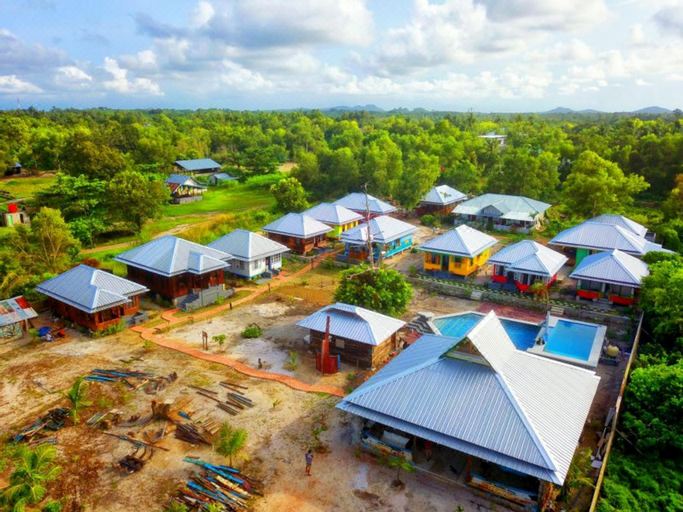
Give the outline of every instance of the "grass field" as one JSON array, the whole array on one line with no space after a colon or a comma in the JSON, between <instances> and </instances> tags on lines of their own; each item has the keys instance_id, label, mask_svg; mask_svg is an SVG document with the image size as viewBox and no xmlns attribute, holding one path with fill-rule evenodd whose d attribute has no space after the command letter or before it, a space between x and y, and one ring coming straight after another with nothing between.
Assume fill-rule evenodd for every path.
<instances>
[{"instance_id":1,"label":"grass field","mask_svg":"<svg viewBox=\"0 0 683 512\"><path fill-rule=\"evenodd\" d=\"M57 179L52 175L47 176L33 177L28 177L0 179L0 190L5 190L11 193L14 198L20 199L33 197L37 191L47 187Z\"/></svg>"}]
</instances>

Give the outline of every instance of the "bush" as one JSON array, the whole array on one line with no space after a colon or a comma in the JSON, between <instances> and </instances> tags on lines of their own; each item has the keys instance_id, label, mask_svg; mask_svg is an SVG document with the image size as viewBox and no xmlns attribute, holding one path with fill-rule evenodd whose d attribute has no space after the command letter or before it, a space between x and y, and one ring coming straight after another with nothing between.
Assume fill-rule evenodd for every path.
<instances>
[{"instance_id":1,"label":"bush","mask_svg":"<svg viewBox=\"0 0 683 512\"><path fill-rule=\"evenodd\" d=\"M424 214L420 219L421 224L428 227L439 227L441 226L441 222L440 218L434 215L428 214Z\"/></svg>"},{"instance_id":2,"label":"bush","mask_svg":"<svg viewBox=\"0 0 683 512\"><path fill-rule=\"evenodd\" d=\"M297 370L299 363L299 354L294 351L289 351L288 358L284 365L285 369L293 372Z\"/></svg>"},{"instance_id":3,"label":"bush","mask_svg":"<svg viewBox=\"0 0 683 512\"><path fill-rule=\"evenodd\" d=\"M385 268L374 269L361 265L343 271L341 275L341 281L335 293L335 300L341 302L359 306L392 316L398 316L404 313L412 297L413 291L412 287L401 273L393 269Z\"/></svg>"},{"instance_id":4,"label":"bush","mask_svg":"<svg viewBox=\"0 0 683 512\"><path fill-rule=\"evenodd\" d=\"M247 327L240 333L243 338L259 338L262 334L262 329L256 324L252 324Z\"/></svg>"}]
</instances>

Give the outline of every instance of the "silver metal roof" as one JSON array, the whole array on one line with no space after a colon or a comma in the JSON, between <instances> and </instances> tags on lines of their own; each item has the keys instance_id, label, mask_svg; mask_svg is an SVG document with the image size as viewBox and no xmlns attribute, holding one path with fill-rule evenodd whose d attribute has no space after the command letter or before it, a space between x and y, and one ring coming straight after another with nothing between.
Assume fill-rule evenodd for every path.
<instances>
[{"instance_id":1,"label":"silver metal roof","mask_svg":"<svg viewBox=\"0 0 683 512\"><path fill-rule=\"evenodd\" d=\"M573 279L583 279L587 280L639 287L643 278L649 275L648 265L639 259L618 250L597 253L585 257L570 275L569 277Z\"/></svg>"},{"instance_id":2,"label":"silver metal roof","mask_svg":"<svg viewBox=\"0 0 683 512\"><path fill-rule=\"evenodd\" d=\"M47 296L76 308L87 313L92 313L128 303L131 297L147 292L147 288L137 283L89 266L81 264L55 277L40 284L36 287L37 291Z\"/></svg>"},{"instance_id":3,"label":"silver metal roof","mask_svg":"<svg viewBox=\"0 0 683 512\"><path fill-rule=\"evenodd\" d=\"M637 235L632 231L618 224L598 222L592 219L560 232L548 244L565 247L583 248L600 251L606 251L617 249L632 255L641 256L652 251L660 251L669 252L660 245L649 241Z\"/></svg>"},{"instance_id":4,"label":"silver metal roof","mask_svg":"<svg viewBox=\"0 0 683 512\"><path fill-rule=\"evenodd\" d=\"M647 233L648 229L644 226L624 216L615 214L603 214L589 220L589 221L598 223L618 225L631 231L636 235L644 238Z\"/></svg>"},{"instance_id":5,"label":"silver metal roof","mask_svg":"<svg viewBox=\"0 0 683 512\"><path fill-rule=\"evenodd\" d=\"M26 320L32 319L38 316L36 312L24 298L22 295L8 299L0 300L0 327L11 325Z\"/></svg>"},{"instance_id":6,"label":"silver metal roof","mask_svg":"<svg viewBox=\"0 0 683 512\"><path fill-rule=\"evenodd\" d=\"M300 238L309 238L318 235L324 234L332 230L332 228L305 214L301 213L289 213L263 227L263 231L285 235Z\"/></svg>"},{"instance_id":7,"label":"silver metal roof","mask_svg":"<svg viewBox=\"0 0 683 512\"><path fill-rule=\"evenodd\" d=\"M192 242L170 235L166 235L118 255L113 259L127 265L168 277L188 272L199 275L227 267L226 261L232 259L231 255L219 250Z\"/></svg>"},{"instance_id":8,"label":"silver metal roof","mask_svg":"<svg viewBox=\"0 0 683 512\"><path fill-rule=\"evenodd\" d=\"M208 247L228 253L236 259L244 261L252 261L278 254L282 254L291 250L284 245L258 234L242 229L236 229L230 233L208 244Z\"/></svg>"},{"instance_id":9,"label":"silver metal roof","mask_svg":"<svg viewBox=\"0 0 683 512\"><path fill-rule=\"evenodd\" d=\"M222 166L216 162L212 159L208 158L204 158L202 159L180 160L175 161L175 164L188 171L195 172L207 171L214 170Z\"/></svg>"},{"instance_id":10,"label":"silver metal roof","mask_svg":"<svg viewBox=\"0 0 683 512\"><path fill-rule=\"evenodd\" d=\"M491 257L488 261L489 263L504 266L510 271L544 276L550 277L556 274L568 260L566 256L534 241L528 240L524 240L503 248Z\"/></svg>"},{"instance_id":11,"label":"silver metal roof","mask_svg":"<svg viewBox=\"0 0 683 512\"><path fill-rule=\"evenodd\" d=\"M428 252L433 252L458 256L463 257L474 257L491 247L497 243L497 239L485 233L463 224L419 246L417 250Z\"/></svg>"},{"instance_id":12,"label":"silver metal roof","mask_svg":"<svg viewBox=\"0 0 683 512\"><path fill-rule=\"evenodd\" d=\"M342 303L335 303L321 309L297 323L298 326L322 332L326 330L326 322L328 315L330 318L330 334L374 346L380 344L404 326L405 322L361 307Z\"/></svg>"},{"instance_id":13,"label":"silver metal roof","mask_svg":"<svg viewBox=\"0 0 683 512\"><path fill-rule=\"evenodd\" d=\"M330 203L321 203L303 212L305 214L319 221L329 225L338 226L343 225L364 219L361 215L343 206Z\"/></svg>"},{"instance_id":14,"label":"silver metal roof","mask_svg":"<svg viewBox=\"0 0 683 512\"><path fill-rule=\"evenodd\" d=\"M386 215L381 215L370 220L369 222L372 241L380 243L389 243L403 237L411 234L415 232L417 228L410 224ZM367 243L368 228L368 224L364 223L346 231L341 234L340 240L346 243L357 245Z\"/></svg>"},{"instance_id":15,"label":"silver metal roof","mask_svg":"<svg viewBox=\"0 0 683 512\"><path fill-rule=\"evenodd\" d=\"M190 176L183 175L179 174L172 174L165 180L166 184L198 188L207 188L199 183L195 179Z\"/></svg>"},{"instance_id":16,"label":"silver metal roof","mask_svg":"<svg viewBox=\"0 0 683 512\"><path fill-rule=\"evenodd\" d=\"M467 195L447 185L440 185L434 187L425 195L420 203L442 205L450 205L463 200L467 199Z\"/></svg>"},{"instance_id":17,"label":"silver metal roof","mask_svg":"<svg viewBox=\"0 0 683 512\"><path fill-rule=\"evenodd\" d=\"M351 193L339 199L332 204L340 205L357 212L362 213L366 211L366 194L357 192L355 193ZM367 201L370 213L376 215L380 215L394 212L398 209L392 205L369 194L367 194Z\"/></svg>"},{"instance_id":18,"label":"silver metal roof","mask_svg":"<svg viewBox=\"0 0 683 512\"><path fill-rule=\"evenodd\" d=\"M539 214L544 212L552 206L547 203L521 196L487 193L463 202L457 205L454 210L455 214L483 215L482 209L492 209L497 212L497 216L507 216L504 218L525 220L534 218Z\"/></svg>"},{"instance_id":19,"label":"silver metal roof","mask_svg":"<svg viewBox=\"0 0 683 512\"><path fill-rule=\"evenodd\" d=\"M218 181L232 181L237 180L237 178L230 175L230 174L222 172L218 172L211 175L211 179L212 177Z\"/></svg>"},{"instance_id":20,"label":"silver metal roof","mask_svg":"<svg viewBox=\"0 0 683 512\"><path fill-rule=\"evenodd\" d=\"M491 312L461 339L469 341L475 350L474 354L457 351L458 339L425 335L340 402L338 408L393 426L402 430L481 458L561 485L565 478L600 380L593 372L575 366L517 350L497 317Z\"/></svg>"}]
</instances>

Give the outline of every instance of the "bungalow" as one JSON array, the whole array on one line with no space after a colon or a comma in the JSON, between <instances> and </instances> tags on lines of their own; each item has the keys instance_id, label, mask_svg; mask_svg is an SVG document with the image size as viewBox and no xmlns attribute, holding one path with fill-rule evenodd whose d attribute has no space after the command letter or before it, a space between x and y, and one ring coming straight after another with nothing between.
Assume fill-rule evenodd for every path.
<instances>
[{"instance_id":1,"label":"bungalow","mask_svg":"<svg viewBox=\"0 0 683 512\"><path fill-rule=\"evenodd\" d=\"M451 214L456 204L467 199L465 194L447 185L440 185L432 188L423 198L416 209L416 213L420 216L428 214L446 216Z\"/></svg>"},{"instance_id":2,"label":"bungalow","mask_svg":"<svg viewBox=\"0 0 683 512\"><path fill-rule=\"evenodd\" d=\"M342 206L359 214L364 217L369 214L369 217L372 218L377 216L389 214L397 211L396 207L369 194L363 193L351 193L337 200L333 204Z\"/></svg>"},{"instance_id":3,"label":"bungalow","mask_svg":"<svg viewBox=\"0 0 683 512\"><path fill-rule=\"evenodd\" d=\"M633 256L640 257L651 251L668 251L662 248L661 244L657 244L646 239L647 228L625 217L618 215L605 214L588 220L580 224L561 232L550 240L549 244L559 247L579 264L588 255L604 251L611 251L617 249Z\"/></svg>"},{"instance_id":4,"label":"bungalow","mask_svg":"<svg viewBox=\"0 0 683 512\"><path fill-rule=\"evenodd\" d=\"M506 146L506 140L507 136L502 134L498 134L494 132L489 132L478 136L479 138L491 143L497 143L501 148Z\"/></svg>"},{"instance_id":5,"label":"bungalow","mask_svg":"<svg viewBox=\"0 0 683 512\"><path fill-rule=\"evenodd\" d=\"M466 225L461 225L419 246L418 250L424 252L423 268L425 272L450 275L467 276L475 272L486 263L490 255L490 248L498 242L495 238Z\"/></svg>"},{"instance_id":6,"label":"bungalow","mask_svg":"<svg viewBox=\"0 0 683 512\"><path fill-rule=\"evenodd\" d=\"M193 177L177 174L172 174L167 178L165 183L169 187L171 194L171 202L175 204L180 204L202 200L206 187L197 182Z\"/></svg>"},{"instance_id":7,"label":"bungalow","mask_svg":"<svg viewBox=\"0 0 683 512\"><path fill-rule=\"evenodd\" d=\"M521 196L506 195L487 193L458 204L453 211L456 217L456 222L460 221L465 222L471 221L485 225L489 229L494 229L504 231L528 232L539 227L544 217L544 212L552 205L540 201Z\"/></svg>"},{"instance_id":8,"label":"bungalow","mask_svg":"<svg viewBox=\"0 0 683 512\"><path fill-rule=\"evenodd\" d=\"M322 308L296 324L310 330L310 345L316 350L320 350L320 346L325 333L327 318L330 317L330 353L339 356L341 360L360 368L367 369L374 368L382 363L389 357L390 353L398 348L397 339L397 333L406 323L402 321L358 306L341 303L337 303Z\"/></svg>"},{"instance_id":9,"label":"bungalow","mask_svg":"<svg viewBox=\"0 0 683 512\"><path fill-rule=\"evenodd\" d=\"M202 159L180 160L175 161L174 164L180 172L195 173L203 174L220 172L221 168L220 164L209 158L204 158Z\"/></svg>"},{"instance_id":10,"label":"bungalow","mask_svg":"<svg viewBox=\"0 0 683 512\"><path fill-rule=\"evenodd\" d=\"M371 244L373 248L373 253L372 257L374 261L379 261L401 253L411 248L413 244L413 235L416 230L415 226L387 215L382 215L369 220ZM346 244L342 259L364 261L368 260L368 223L364 223L341 234L340 240Z\"/></svg>"},{"instance_id":11,"label":"bungalow","mask_svg":"<svg viewBox=\"0 0 683 512\"><path fill-rule=\"evenodd\" d=\"M326 234L333 230L332 228L305 214L299 213L289 213L262 228L267 234L269 238L286 246L293 252L299 254L304 255L316 248L325 247L327 244Z\"/></svg>"},{"instance_id":12,"label":"bungalow","mask_svg":"<svg viewBox=\"0 0 683 512\"><path fill-rule=\"evenodd\" d=\"M126 317L138 312L140 304L140 296L149 290L144 286L104 271L82 264L38 285L35 290L48 297L51 308L55 314L91 331L98 331L120 323Z\"/></svg>"},{"instance_id":13,"label":"bungalow","mask_svg":"<svg viewBox=\"0 0 683 512\"><path fill-rule=\"evenodd\" d=\"M630 305L634 303L643 278L649 275L648 265L642 261L619 250L615 249L611 251L598 253L585 256L569 277L577 281L577 298L596 300L604 298L613 304L624 305Z\"/></svg>"},{"instance_id":14,"label":"bungalow","mask_svg":"<svg viewBox=\"0 0 683 512\"><path fill-rule=\"evenodd\" d=\"M9 227L21 224L30 224L30 218L28 214L24 209L24 208L16 203L9 203L7 206L7 211L2 213L0 220L0 225Z\"/></svg>"},{"instance_id":15,"label":"bungalow","mask_svg":"<svg viewBox=\"0 0 683 512\"><path fill-rule=\"evenodd\" d=\"M232 176L227 173L222 172L216 173L211 175L208 180L209 184L214 186L226 183L231 182L237 181L237 178Z\"/></svg>"},{"instance_id":16,"label":"bungalow","mask_svg":"<svg viewBox=\"0 0 683 512\"><path fill-rule=\"evenodd\" d=\"M321 203L303 212L305 214L319 221L332 227L332 231L328 233L327 237L338 239L343 232L358 225L363 218L360 214L339 205L328 203Z\"/></svg>"},{"instance_id":17,"label":"bungalow","mask_svg":"<svg viewBox=\"0 0 683 512\"><path fill-rule=\"evenodd\" d=\"M127 265L127 277L132 280L145 286L154 294L178 306L189 309L210 304L221 298L229 297L233 292L224 288L224 270L228 265L231 255L221 251L173 236L168 235L156 239L116 256L115 260Z\"/></svg>"},{"instance_id":18,"label":"bungalow","mask_svg":"<svg viewBox=\"0 0 683 512\"><path fill-rule=\"evenodd\" d=\"M489 259L489 263L494 265L492 282L515 287L520 292L527 292L530 286L535 282L540 281L549 286L556 280L558 272L569 259L565 256L532 240L523 240L502 249Z\"/></svg>"},{"instance_id":19,"label":"bungalow","mask_svg":"<svg viewBox=\"0 0 683 512\"><path fill-rule=\"evenodd\" d=\"M516 349L500 320L492 312L463 335L456 337L424 335L338 403L336 407L361 419L364 425L360 435L360 447L375 452L402 453L418 467L434 472L446 467L443 477L492 494L518 506L545 509L552 485L563 485L589 413L600 379L590 370ZM423 448L427 441L431 446L429 459L437 459L428 461Z\"/></svg>"},{"instance_id":20,"label":"bungalow","mask_svg":"<svg viewBox=\"0 0 683 512\"><path fill-rule=\"evenodd\" d=\"M38 316L36 312L22 295L10 299L0 300L0 338L12 338L17 337L28 331L30 321Z\"/></svg>"},{"instance_id":21,"label":"bungalow","mask_svg":"<svg viewBox=\"0 0 683 512\"><path fill-rule=\"evenodd\" d=\"M266 273L277 273L282 267L282 256L289 251L289 248L275 241L244 229L236 229L230 233L208 244L208 247L222 251L231 255L230 267L225 270L236 275L250 279L258 277Z\"/></svg>"}]
</instances>

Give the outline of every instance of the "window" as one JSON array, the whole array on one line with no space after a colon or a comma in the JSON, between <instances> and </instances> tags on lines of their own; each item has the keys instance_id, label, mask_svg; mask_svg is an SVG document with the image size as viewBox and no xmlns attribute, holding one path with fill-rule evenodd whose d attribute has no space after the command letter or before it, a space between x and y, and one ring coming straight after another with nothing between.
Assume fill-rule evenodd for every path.
<instances>
[{"instance_id":1,"label":"window","mask_svg":"<svg viewBox=\"0 0 683 512\"><path fill-rule=\"evenodd\" d=\"M430 253L430 263L435 264L441 263L440 262L440 255L434 253Z\"/></svg>"},{"instance_id":2,"label":"window","mask_svg":"<svg viewBox=\"0 0 683 512\"><path fill-rule=\"evenodd\" d=\"M345 343L344 339L338 338L334 338L334 344L337 349L342 349L342 351L345 347Z\"/></svg>"}]
</instances>

